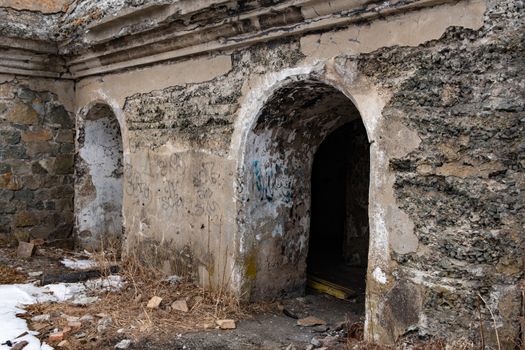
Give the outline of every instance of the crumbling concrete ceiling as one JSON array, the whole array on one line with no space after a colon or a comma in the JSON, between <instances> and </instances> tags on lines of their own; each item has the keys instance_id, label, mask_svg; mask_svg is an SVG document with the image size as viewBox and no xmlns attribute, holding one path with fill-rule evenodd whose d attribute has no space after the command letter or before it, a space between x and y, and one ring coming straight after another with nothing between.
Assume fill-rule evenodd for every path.
<instances>
[{"instance_id":1,"label":"crumbling concrete ceiling","mask_svg":"<svg viewBox=\"0 0 525 350\"><path fill-rule=\"evenodd\" d=\"M346 96L332 87L320 82L314 81L303 81L294 83L280 89L262 111L254 131L256 134L266 129L275 127L292 129L297 121L297 117L300 117L301 121L308 123L312 118L316 119L324 117L336 118L339 117L349 117L356 116L357 112Z\"/></svg>"}]
</instances>

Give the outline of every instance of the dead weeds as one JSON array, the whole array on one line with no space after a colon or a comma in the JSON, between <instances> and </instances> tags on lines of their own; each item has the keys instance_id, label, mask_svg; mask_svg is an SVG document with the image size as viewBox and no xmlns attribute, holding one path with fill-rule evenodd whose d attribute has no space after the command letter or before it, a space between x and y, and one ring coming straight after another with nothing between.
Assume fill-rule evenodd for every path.
<instances>
[{"instance_id":1,"label":"dead weeds","mask_svg":"<svg viewBox=\"0 0 525 350\"><path fill-rule=\"evenodd\" d=\"M27 280L27 276L26 275L11 267L1 264L0 265L0 284L10 284L23 283Z\"/></svg>"},{"instance_id":2,"label":"dead weeds","mask_svg":"<svg viewBox=\"0 0 525 350\"><path fill-rule=\"evenodd\" d=\"M26 308L28 312L26 319L36 315L49 314L51 320L44 322L30 322L30 328L40 332L42 341L48 342L48 336L55 328L68 330L68 318L84 318L80 329L70 329L65 336L71 349L96 349L113 344L120 339L127 338L136 341L145 337L153 336L157 339L170 339L176 334L192 332L216 327L216 321L222 319L231 319L238 320L251 318L253 313L274 311L278 308L273 304L241 304L233 295L220 291L205 290L194 283L188 278L180 278L177 282L167 279L161 271L133 257L126 257L120 265L120 274L125 282L123 288L117 292L106 292L99 296L99 301L85 306L77 306L66 303L53 303L32 305ZM103 274L109 274L109 266L117 263L112 255L105 253L107 255L92 257L98 262ZM189 308L187 312L171 309L172 302L184 300ZM148 308L147 303L154 296L163 298L158 308ZM106 323L105 327L100 327L101 322Z\"/></svg>"}]
</instances>

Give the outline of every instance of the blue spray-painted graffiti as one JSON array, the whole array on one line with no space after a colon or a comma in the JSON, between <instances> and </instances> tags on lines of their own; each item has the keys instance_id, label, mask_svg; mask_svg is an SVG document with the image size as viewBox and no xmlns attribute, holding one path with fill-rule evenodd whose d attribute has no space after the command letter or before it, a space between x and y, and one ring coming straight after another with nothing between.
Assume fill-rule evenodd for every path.
<instances>
[{"instance_id":1,"label":"blue spray-painted graffiti","mask_svg":"<svg viewBox=\"0 0 525 350\"><path fill-rule=\"evenodd\" d=\"M291 181L278 181L279 169L277 166L273 167L269 167L262 169L259 161L255 159L252 163L253 167L256 188L262 200L266 200L272 202L278 198L287 203L291 203L292 197Z\"/></svg>"}]
</instances>

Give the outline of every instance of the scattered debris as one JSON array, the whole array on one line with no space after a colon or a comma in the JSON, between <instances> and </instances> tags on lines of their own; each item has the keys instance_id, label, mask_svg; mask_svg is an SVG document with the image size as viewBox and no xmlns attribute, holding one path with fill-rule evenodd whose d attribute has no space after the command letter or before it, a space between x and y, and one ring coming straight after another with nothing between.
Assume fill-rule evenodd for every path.
<instances>
[{"instance_id":1,"label":"scattered debris","mask_svg":"<svg viewBox=\"0 0 525 350\"><path fill-rule=\"evenodd\" d=\"M113 321L111 317L109 316L107 316L98 321L97 326L97 332L102 333L104 333L107 329L107 328L113 324Z\"/></svg>"},{"instance_id":2,"label":"scattered debris","mask_svg":"<svg viewBox=\"0 0 525 350\"><path fill-rule=\"evenodd\" d=\"M171 284L176 284L180 282L181 281L181 277L176 275L171 275L165 279L165 281Z\"/></svg>"},{"instance_id":3,"label":"scattered debris","mask_svg":"<svg viewBox=\"0 0 525 350\"><path fill-rule=\"evenodd\" d=\"M75 260L67 258L61 259L61 263L68 268L75 270L86 270L93 269L97 267L97 262L93 260L87 259L83 259Z\"/></svg>"},{"instance_id":4,"label":"scattered debris","mask_svg":"<svg viewBox=\"0 0 525 350\"><path fill-rule=\"evenodd\" d=\"M307 327L311 327L321 325L326 325L326 323L325 321L320 319L313 316L309 316L305 318L303 318L298 320L297 323L298 326Z\"/></svg>"},{"instance_id":5,"label":"scattered debris","mask_svg":"<svg viewBox=\"0 0 525 350\"><path fill-rule=\"evenodd\" d=\"M307 287L315 291L327 294L344 300L357 295L357 293L353 290L338 284L330 282L313 275L309 274L307 280Z\"/></svg>"},{"instance_id":6,"label":"scattered debris","mask_svg":"<svg viewBox=\"0 0 525 350\"><path fill-rule=\"evenodd\" d=\"M102 277L104 273L100 270L88 270L84 271L78 271L67 273L58 273L60 274L52 273L44 273L41 279L41 285L45 285L55 283L73 283L85 281ZM115 275L118 271L118 266L110 266L108 272Z\"/></svg>"},{"instance_id":7,"label":"scattered debris","mask_svg":"<svg viewBox=\"0 0 525 350\"><path fill-rule=\"evenodd\" d=\"M42 246L45 244L45 240L40 238L36 239L31 239L29 243L34 244L36 248L37 247Z\"/></svg>"},{"instance_id":8,"label":"scattered debris","mask_svg":"<svg viewBox=\"0 0 525 350\"><path fill-rule=\"evenodd\" d=\"M58 332L51 333L48 338L49 341L52 342L58 342L63 340L64 336L64 332L62 331L56 331Z\"/></svg>"},{"instance_id":9,"label":"scattered debris","mask_svg":"<svg viewBox=\"0 0 525 350\"><path fill-rule=\"evenodd\" d=\"M89 322L94 320L94 317L91 315L87 314L80 317L79 321L82 322L87 322L85 321Z\"/></svg>"},{"instance_id":10,"label":"scattered debris","mask_svg":"<svg viewBox=\"0 0 525 350\"><path fill-rule=\"evenodd\" d=\"M43 314L41 315L33 316L31 319L31 320L36 322L49 321L50 317L50 315L48 314Z\"/></svg>"},{"instance_id":11,"label":"scattered debris","mask_svg":"<svg viewBox=\"0 0 525 350\"><path fill-rule=\"evenodd\" d=\"M14 345L11 349L12 350L21 350L29 344L29 342L27 341L22 341Z\"/></svg>"},{"instance_id":12,"label":"scattered debris","mask_svg":"<svg viewBox=\"0 0 525 350\"><path fill-rule=\"evenodd\" d=\"M157 296L153 296L148 302L147 304L147 308L153 308L151 309L157 308L159 307L163 299L162 298Z\"/></svg>"},{"instance_id":13,"label":"scattered debris","mask_svg":"<svg viewBox=\"0 0 525 350\"><path fill-rule=\"evenodd\" d=\"M312 331L315 332L319 333L323 333L327 331L328 331L329 327L325 325L320 325L313 327Z\"/></svg>"},{"instance_id":14,"label":"scattered debris","mask_svg":"<svg viewBox=\"0 0 525 350\"><path fill-rule=\"evenodd\" d=\"M230 319L225 319L223 320L217 320L216 323L219 327L221 329L225 329L223 330L230 329L234 329L236 328L236 324L234 320Z\"/></svg>"},{"instance_id":15,"label":"scattered debris","mask_svg":"<svg viewBox=\"0 0 525 350\"><path fill-rule=\"evenodd\" d=\"M287 309L285 307L282 311L284 312L282 313L289 317L294 319L298 319L299 317Z\"/></svg>"},{"instance_id":16,"label":"scattered debris","mask_svg":"<svg viewBox=\"0 0 525 350\"><path fill-rule=\"evenodd\" d=\"M185 313L189 311L189 309L186 300L182 299L176 301L171 304L171 308L174 310L185 312Z\"/></svg>"},{"instance_id":17,"label":"scattered debris","mask_svg":"<svg viewBox=\"0 0 525 350\"><path fill-rule=\"evenodd\" d=\"M68 323L68 327L69 327L74 330L77 330L81 328L82 327L82 323L79 321L69 321Z\"/></svg>"},{"instance_id":18,"label":"scattered debris","mask_svg":"<svg viewBox=\"0 0 525 350\"><path fill-rule=\"evenodd\" d=\"M130 346L132 341L129 339L124 339L115 345L116 350L117 349L126 349Z\"/></svg>"},{"instance_id":19,"label":"scattered debris","mask_svg":"<svg viewBox=\"0 0 525 350\"><path fill-rule=\"evenodd\" d=\"M57 347L67 347L69 346L69 342L67 340L63 340L59 343L58 343Z\"/></svg>"},{"instance_id":20,"label":"scattered debris","mask_svg":"<svg viewBox=\"0 0 525 350\"><path fill-rule=\"evenodd\" d=\"M320 347L321 347L322 344L320 340L319 340L315 337L313 337L310 342L310 344L317 348Z\"/></svg>"}]
</instances>

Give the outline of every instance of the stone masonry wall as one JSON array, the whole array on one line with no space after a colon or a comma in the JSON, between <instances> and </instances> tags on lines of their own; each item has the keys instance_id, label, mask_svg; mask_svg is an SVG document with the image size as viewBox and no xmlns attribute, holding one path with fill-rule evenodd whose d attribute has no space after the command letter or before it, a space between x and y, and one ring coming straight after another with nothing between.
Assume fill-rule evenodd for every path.
<instances>
[{"instance_id":1,"label":"stone masonry wall","mask_svg":"<svg viewBox=\"0 0 525 350\"><path fill-rule=\"evenodd\" d=\"M58 101L55 94L45 91L34 91L24 84L14 80L0 84L0 238L8 241L21 240L26 241L33 238L42 238L51 243L70 245L74 242L71 238L73 220L73 203L74 119Z\"/></svg>"},{"instance_id":2,"label":"stone masonry wall","mask_svg":"<svg viewBox=\"0 0 525 350\"><path fill-rule=\"evenodd\" d=\"M419 331L449 338L455 334L470 334L475 340L479 331L478 309L481 313L485 328L491 328L490 308L494 311L505 350L511 348L519 329L518 321L521 299L520 282L523 277L525 210L524 192L525 188L525 84L524 44L525 30L522 5L513 1L500 1L491 3L485 17L485 25L478 31L451 27L441 39L416 48L400 47L382 50L358 58L359 69L379 85L394 91L393 97L382 113L387 120L399 120L418 133L421 140L419 148L405 157L392 160L389 167L396 173L395 191L398 203L414 222L419 245L416 252L392 255L398 265L396 282L380 313L387 317L401 308L399 301L412 295L423 300L419 309L400 312L393 323L409 325L411 314L419 320ZM491 329L487 334L495 344L495 332Z\"/></svg>"}]
</instances>

